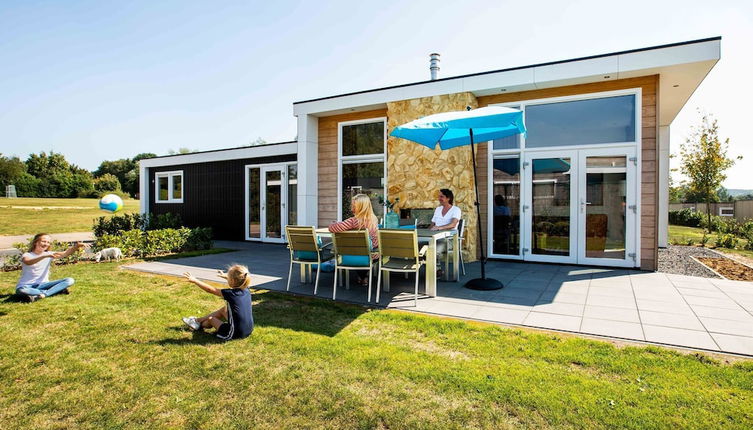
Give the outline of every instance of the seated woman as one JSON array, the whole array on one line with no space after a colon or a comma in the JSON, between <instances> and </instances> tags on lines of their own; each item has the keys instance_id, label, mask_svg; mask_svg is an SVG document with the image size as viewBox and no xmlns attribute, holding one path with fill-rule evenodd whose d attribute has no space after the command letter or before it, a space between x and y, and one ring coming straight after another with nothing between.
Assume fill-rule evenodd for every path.
<instances>
[{"instance_id":1,"label":"seated woman","mask_svg":"<svg viewBox=\"0 0 753 430\"><path fill-rule=\"evenodd\" d=\"M60 293L68 294L68 288L75 282L72 278L49 281L50 267L53 259L65 258L84 247L82 243L78 242L63 252L50 252L49 248L52 241L50 235L43 233L38 233L33 239L28 251L21 256L22 272L15 291L26 301L31 302Z\"/></svg>"},{"instance_id":2,"label":"seated woman","mask_svg":"<svg viewBox=\"0 0 753 430\"><path fill-rule=\"evenodd\" d=\"M432 218L430 230L449 230L456 229L461 218L461 212L460 208L454 205L454 195L452 191L448 189L439 189L438 198L440 206L436 209ZM439 241L437 244L437 259L444 258L444 255L447 251L447 241ZM438 275L443 277L443 272L440 268Z\"/></svg>"},{"instance_id":3,"label":"seated woman","mask_svg":"<svg viewBox=\"0 0 753 430\"><path fill-rule=\"evenodd\" d=\"M368 230L372 248L375 252L378 248L378 222L373 210L370 198L364 194L358 194L352 199L351 206L351 211L354 215L346 220L334 223L329 226L329 231L333 233L354 230ZM359 278L359 284L364 285L368 284L367 273L369 272L358 270L357 274ZM378 258L378 253L372 254L372 259Z\"/></svg>"}]
</instances>

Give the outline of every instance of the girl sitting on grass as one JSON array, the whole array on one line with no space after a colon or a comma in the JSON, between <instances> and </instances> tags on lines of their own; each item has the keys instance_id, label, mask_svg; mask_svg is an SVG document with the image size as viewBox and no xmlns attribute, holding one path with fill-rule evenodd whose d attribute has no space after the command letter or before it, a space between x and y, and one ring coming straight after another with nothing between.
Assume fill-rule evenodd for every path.
<instances>
[{"instance_id":1,"label":"girl sitting on grass","mask_svg":"<svg viewBox=\"0 0 753 430\"><path fill-rule=\"evenodd\" d=\"M52 240L50 235L46 233L40 233L35 235L27 252L21 256L22 268L21 276L16 286L16 291L26 302L31 302L60 293L68 294L68 288L74 284L74 278L67 278L49 281L49 275L52 259L65 258L84 247L81 242L77 242L62 253L49 251Z\"/></svg>"},{"instance_id":2,"label":"girl sitting on grass","mask_svg":"<svg viewBox=\"0 0 753 430\"><path fill-rule=\"evenodd\" d=\"M226 301L226 305L204 317L184 317L183 322L194 331L212 327L216 329L215 335L222 340L241 339L247 337L252 333L254 326L252 312L252 299L248 288L251 283L251 278L247 267L242 265L234 265L225 273L218 271L218 275L226 280L231 288L223 289L218 289L198 280L188 272L183 274L186 279L208 293L222 297Z\"/></svg>"}]
</instances>

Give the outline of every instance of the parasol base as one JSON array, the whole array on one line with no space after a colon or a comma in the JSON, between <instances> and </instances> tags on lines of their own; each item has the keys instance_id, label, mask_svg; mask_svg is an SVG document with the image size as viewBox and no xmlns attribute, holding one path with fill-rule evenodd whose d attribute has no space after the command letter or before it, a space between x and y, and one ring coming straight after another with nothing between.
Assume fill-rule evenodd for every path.
<instances>
[{"instance_id":1,"label":"parasol base","mask_svg":"<svg viewBox=\"0 0 753 430\"><path fill-rule=\"evenodd\" d=\"M487 278L477 278L466 282L464 286L467 288L475 290L495 290L503 288L503 284L499 281L495 279Z\"/></svg>"}]
</instances>

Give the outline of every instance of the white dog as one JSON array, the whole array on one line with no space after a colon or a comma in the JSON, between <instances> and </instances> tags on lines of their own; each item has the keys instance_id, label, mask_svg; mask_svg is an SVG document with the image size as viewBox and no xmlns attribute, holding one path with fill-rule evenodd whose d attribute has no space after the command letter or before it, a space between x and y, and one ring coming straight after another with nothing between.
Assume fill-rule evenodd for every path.
<instances>
[{"instance_id":1,"label":"white dog","mask_svg":"<svg viewBox=\"0 0 753 430\"><path fill-rule=\"evenodd\" d=\"M123 256L122 252L120 248L112 247L114 248L106 248L96 253L94 257L96 262L100 262L103 258L110 262L111 259L120 260Z\"/></svg>"}]
</instances>

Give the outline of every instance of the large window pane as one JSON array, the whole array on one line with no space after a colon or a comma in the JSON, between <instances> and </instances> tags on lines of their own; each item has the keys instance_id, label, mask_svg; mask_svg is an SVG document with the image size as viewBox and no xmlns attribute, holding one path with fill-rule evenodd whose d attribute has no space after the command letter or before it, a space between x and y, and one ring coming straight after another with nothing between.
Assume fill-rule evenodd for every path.
<instances>
[{"instance_id":1,"label":"large window pane","mask_svg":"<svg viewBox=\"0 0 753 430\"><path fill-rule=\"evenodd\" d=\"M366 162L364 163L342 164L342 220L346 219L352 216L351 205L352 197L360 193L366 194L370 197L374 211L377 217L383 216L383 209L379 202L384 196L384 162Z\"/></svg>"},{"instance_id":2,"label":"large window pane","mask_svg":"<svg viewBox=\"0 0 753 430\"><path fill-rule=\"evenodd\" d=\"M382 154L384 151L384 121L378 121L380 122L349 125L342 126L342 155L345 156L371 154Z\"/></svg>"},{"instance_id":3,"label":"large window pane","mask_svg":"<svg viewBox=\"0 0 753 430\"><path fill-rule=\"evenodd\" d=\"M169 179L167 176L158 177L158 190L159 188L158 200L165 201L169 200L169 187L168 183Z\"/></svg>"},{"instance_id":4,"label":"large window pane","mask_svg":"<svg viewBox=\"0 0 753 430\"><path fill-rule=\"evenodd\" d=\"M261 206L260 179L260 168L251 168L248 175L249 181L248 185L249 205L248 209L249 217L249 238L261 238L261 231L260 233L261 223L260 210Z\"/></svg>"},{"instance_id":5,"label":"large window pane","mask_svg":"<svg viewBox=\"0 0 753 430\"><path fill-rule=\"evenodd\" d=\"M297 225L297 165L289 165L288 168L288 222L287 220L288 225Z\"/></svg>"},{"instance_id":6,"label":"large window pane","mask_svg":"<svg viewBox=\"0 0 753 430\"><path fill-rule=\"evenodd\" d=\"M526 147L533 148L569 145L576 145L623 142L635 142L636 131L635 116L635 95L630 95L622 96L564 102L551 103L527 106L525 112L525 119L527 130Z\"/></svg>"},{"instance_id":7,"label":"large window pane","mask_svg":"<svg viewBox=\"0 0 753 430\"><path fill-rule=\"evenodd\" d=\"M520 243L520 158L494 159L493 166L493 253L504 255L519 255Z\"/></svg>"},{"instance_id":8,"label":"large window pane","mask_svg":"<svg viewBox=\"0 0 753 430\"><path fill-rule=\"evenodd\" d=\"M281 194L282 190L281 171L277 170L266 171L265 206L265 224L266 238L282 238L281 211Z\"/></svg>"},{"instance_id":9,"label":"large window pane","mask_svg":"<svg viewBox=\"0 0 753 430\"><path fill-rule=\"evenodd\" d=\"M567 158L533 159L533 175L532 194L533 200L532 215L533 241L532 253L542 255L556 255L565 256L569 255L570 243L570 196L571 176L570 172L571 160Z\"/></svg>"},{"instance_id":10,"label":"large window pane","mask_svg":"<svg viewBox=\"0 0 753 430\"><path fill-rule=\"evenodd\" d=\"M625 259L626 237L625 233L626 223L625 217L626 205L626 156L601 156L599 157L587 157L586 162L587 197L586 204L586 257L593 258L602 258Z\"/></svg>"},{"instance_id":11,"label":"large window pane","mask_svg":"<svg viewBox=\"0 0 753 430\"><path fill-rule=\"evenodd\" d=\"M511 149L516 149L520 148L520 135L516 134L516 135L509 136L504 138L498 139L493 140L492 146L494 150ZM516 109L520 109L520 106L510 106L511 108Z\"/></svg>"},{"instance_id":12,"label":"large window pane","mask_svg":"<svg viewBox=\"0 0 753 430\"><path fill-rule=\"evenodd\" d=\"M172 198L174 199L178 199L178 200L182 198L182 176L180 175L173 175L172 177L173 183Z\"/></svg>"}]
</instances>

